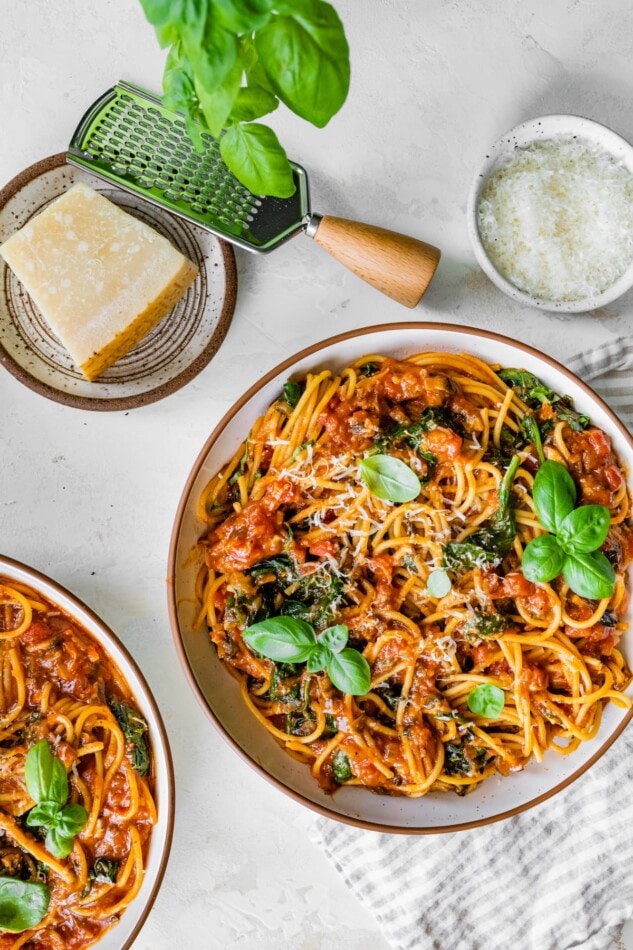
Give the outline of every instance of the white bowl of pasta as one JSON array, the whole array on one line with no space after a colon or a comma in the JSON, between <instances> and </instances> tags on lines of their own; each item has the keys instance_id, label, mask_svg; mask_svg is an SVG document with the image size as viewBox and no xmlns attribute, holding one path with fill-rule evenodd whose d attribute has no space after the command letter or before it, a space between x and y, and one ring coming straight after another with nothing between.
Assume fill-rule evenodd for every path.
<instances>
[{"instance_id":1,"label":"white bowl of pasta","mask_svg":"<svg viewBox=\"0 0 633 950\"><path fill-rule=\"evenodd\" d=\"M0 927L5 941L14 936L16 947L29 944L80 950L97 944L104 950L130 948L151 909L162 880L171 844L174 816L173 767L165 728L149 687L130 654L109 628L84 604L58 584L37 571L7 557L0 557L0 649L2 660L2 689L0 693L0 829Z\"/></svg>"},{"instance_id":2,"label":"white bowl of pasta","mask_svg":"<svg viewBox=\"0 0 633 950\"><path fill-rule=\"evenodd\" d=\"M510 816L553 795L587 770L631 720L633 651L627 641L627 570L633 554L627 475L633 468L633 441L623 425L591 389L556 362L532 348L488 332L447 325L407 323L352 331L308 348L269 372L240 399L211 433L186 483L172 534L168 587L174 640L193 689L220 732L255 769L300 802L332 818L386 832L425 833L464 829Z\"/></svg>"}]
</instances>

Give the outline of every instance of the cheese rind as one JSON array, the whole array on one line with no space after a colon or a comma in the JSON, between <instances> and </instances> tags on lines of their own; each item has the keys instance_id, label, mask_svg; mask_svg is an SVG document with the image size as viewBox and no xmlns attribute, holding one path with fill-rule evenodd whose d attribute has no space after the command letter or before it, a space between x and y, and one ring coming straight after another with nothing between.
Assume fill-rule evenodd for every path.
<instances>
[{"instance_id":1,"label":"cheese rind","mask_svg":"<svg viewBox=\"0 0 633 950\"><path fill-rule=\"evenodd\" d=\"M25 287L51 328L85 376L92 381L140 342L174 306L195 278L198 269L161 235L83 183L77 183L0 246L0 254Z\"/></svg>"}]
</instances>

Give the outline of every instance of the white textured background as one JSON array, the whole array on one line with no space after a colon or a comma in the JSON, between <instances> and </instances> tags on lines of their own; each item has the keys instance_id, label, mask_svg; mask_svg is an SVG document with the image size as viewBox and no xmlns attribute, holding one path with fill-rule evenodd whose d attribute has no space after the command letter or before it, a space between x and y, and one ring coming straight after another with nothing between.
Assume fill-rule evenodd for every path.
<instances>
[{"instance_id":1,"label":"white textured background","mask_svg":"<svg viewBox=\"0 0 633 950\"><path fill-rule=\"evenodd\" d=\"M93 413L65 408L32 393L4 371L0 373L0 550L52 575L98 611L133 651L157 696L172 741L178 785L175 842L162 891L136 945L141 950L247 948L265 950L386 950L373 922L346 892L324 859L305 838L311 815L262 781L223 744L192 697L171 646L164 583L169 532L185 478L208 432L235 398L273 364L304 345L347 328L402 318L448 320L496 330L543 348L557 358L631 330L631 294L593 316L553 316L523 308L503 297L478 270L469 247L464 217L466 197L475 168L491 142L516 123L546 112L576 112L603 122L633 140L633 7L629 0L337 0L352 49L353 85L344 109L325 130L315 130L282 110L271 118L291 157L309 169L314 210L355 217L428 239L444 249L444 261L422 307L410 313L360 284L302 236L263 259L239 253L240 287L236 315L220 354L193 383L165 401L128 413ZM163 57L136 0L0 0L0 185L35 160L64 149L77 122L89 104L120 77L159 91Z\"/></svg>"}]
</instances>

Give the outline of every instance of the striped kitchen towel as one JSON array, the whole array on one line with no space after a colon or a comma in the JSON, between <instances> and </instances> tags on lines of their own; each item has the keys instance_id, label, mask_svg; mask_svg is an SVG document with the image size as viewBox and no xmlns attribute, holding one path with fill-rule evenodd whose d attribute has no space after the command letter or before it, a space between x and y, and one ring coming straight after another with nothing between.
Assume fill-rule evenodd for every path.
<instances>
[{"instance_id":1,"label":"striped kitchen towel","mask_svg":"<svg viewBox=\"0 0 633 950\"><path fill-rule=\"evenodd\" d=\"M314 823L312 835L357 897L373 914L393 950L605 950L619 946L622 924L633 915L633 730L631 726L589 771L556 797L511 819L466 832L418 837L373 833L321 818ZM567 361L568 367L600 393L633 431L633 337L624 337Z\"/></svg>"}]
</instances>

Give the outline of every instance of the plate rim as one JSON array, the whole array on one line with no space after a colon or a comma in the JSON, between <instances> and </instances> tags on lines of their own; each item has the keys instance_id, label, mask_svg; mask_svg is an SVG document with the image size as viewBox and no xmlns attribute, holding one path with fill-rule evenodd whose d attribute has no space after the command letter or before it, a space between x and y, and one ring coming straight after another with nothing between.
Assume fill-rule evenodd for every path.
<instances>
[{"instance_id":1,"label":"plate rim","mask_svg":"<svg viewBox=\"0 0 633 950\"><path fill-rule=\"evenodd\" d=\"M337 334L303 348L279 363L258 380L232 405L215 426L195 459L180 497L170 539L166 580L169 618L173 642L189 685L205 713L223 738L251 768L286 795L324 817L355 827L380 833L407 835L435 835L470 830L508 819L539 805L570 786L603 756L633 719L633 706L628 710L620 723L603 742L592 756L569 776L547 791L521 804L491 816L455 824L432 826L396 826L338 813L308 798L271 774L240 746L213 711L197 682L186 653L178 619L175 585L177 548L183 519L193 485L212 447L231 420L260 390L278 375L296 363L330 346L355 338L379 332L406 331L444 331L506 344L535 356L562 373L600 406L633 452L633 436L611 408L587 383L562 364L533 346L492 331L443 322L417 321L401 321L362 327Z\"/></svg>"},{"instance_id":2,"label":"plate rim","mask_svg":"<svg viewBox=\"0 0 633 950\"><path fill-rule=\"evenodd\" d=\"M161 743L161 750L164 754L167 777L167 791L165 807L167 812L164 852L161 856L154 883L147 900L131 933L120 950L130 950L149 916L163 883L172 847L175 824L176 800L176 786L174 766L168 733L159 707L153 691L139 665L126 645L98 613L74 593L49 575L18 559L0 553L0 575L6 570L15 570L25 573L33 579L33 583L41 585L66 599L81 612L87 614L97 629L101 628L116 644L131 667L144 690L146 699L154 717ZM99 641L103 649L107 652L107 646ZM91 631L87 631L90 636L98 639Z\"/></svg>"},{"instance_id":3,"label":"plate rim","mask_svg":"<svg viewBox=\"0 0 633 950\"><path fill-rule=\"evenodd\" d=\"M67 393L36 378L13 358L0 338L0 364L20 382L36 393L58 403L78 409L100 411L117 411L138 408L154 403L174 393L193 380L210 362L222 344L230 326L236 307L238 281L235 254L231 244L214 236L218 242L224 265L226 278L224 299L216 328L202 352L173 378L146 392L130 396L104 397L81 396L73 393ZM68 162L66 152L60 152L41 159L22 170L0 189L0 211L22 188L42 175L66 165L70 168L77 169Z\"/></svg>"}]
</instances>

